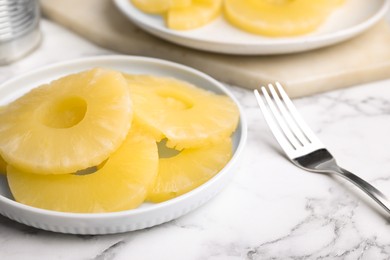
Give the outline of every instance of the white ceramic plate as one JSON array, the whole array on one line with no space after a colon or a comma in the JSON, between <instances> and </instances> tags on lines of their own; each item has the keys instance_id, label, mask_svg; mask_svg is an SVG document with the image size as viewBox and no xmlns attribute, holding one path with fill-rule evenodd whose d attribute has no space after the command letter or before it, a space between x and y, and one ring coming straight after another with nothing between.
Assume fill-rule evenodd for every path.
<instances>
[{"instance_id":1,"label":"white ceramic plate","mask_svg":"<svg viewBox=\"0 0 390 260\"><path fill-rule=\"evenodd\" d=\"M235 28L229 24L221 17L208 25L198 29L187 31L176 31L168 29L164 24L163 20L160 16L146 14L136 8L132 5L130 0L114 0L117 7L132 21L141 28L157 36L174 43L193 48L213 52L230 54L251 55L259 54L263 55L291 53L305 51L331 45L348 39L359 34L369 28L385 15L389 5L389 0L346 0L345 4L334 12L323 25L316 31L304 36L280 38L274 38L264 37L244 32Z\"/></svg>"},{"instance_id":2,"label":"white ceramic plate","mask_svg":"<svg viewBox=\"0 0 390 260\"><path fill-rule=\"evenodd\" d=\"M243 149L246 138L247 125L241 109L237 101L225 87L210 77L194 69L170 62L149 58L125 56L101 56L52 65L20 76L0 85L0 105L6 104L39 85L68 74L96 67L103 67L134 74L148 74L174 77L191 83L208 90L229 96L237 105L240 110L240 121L238 127L233 135L234 152L232 158L224 168L213 178L201 186L190 192L171 200L156 204L144 204L136 209L113 213L87 214L65 213L40 209L15 202L9 190L5 175L0 175L0 213L16 221L38 228L57 232L79 234L105 234L123 232L141 229L167 222L193 210L207 201L217 194L235 172L234 168Z\"/></svg>"}]
</instances>

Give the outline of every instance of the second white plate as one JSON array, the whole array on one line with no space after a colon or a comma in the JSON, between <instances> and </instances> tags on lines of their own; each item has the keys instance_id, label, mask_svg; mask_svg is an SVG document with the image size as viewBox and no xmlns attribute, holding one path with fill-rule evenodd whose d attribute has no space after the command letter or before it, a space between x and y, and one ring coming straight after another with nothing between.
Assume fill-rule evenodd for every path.
<instances>
[{"instance_id":1,"label":"second white plate","mask_svg":"<svg viewBox=\"0 0 390 260\"><path fill-rule=\"evenodd\" d=\"M113 0L118 8L132 21L138 26L148 32L169 41L185 46L201 50L220 53L242 55L263 55L291 53L305 51L331 45L351 38L363 32L372 26L385 15L389 5L389 0L346 0L346 3L332 14L324 24L316 31L310 34L298 37L274 38L264 37L244 32L235 28L229 24L221 17L208 25L198 29L187 31L177 31L171 30L166 27L162 18L157 15L150 15L142 12L132 5L130 0Z\"/></svg>"}]
</instances>

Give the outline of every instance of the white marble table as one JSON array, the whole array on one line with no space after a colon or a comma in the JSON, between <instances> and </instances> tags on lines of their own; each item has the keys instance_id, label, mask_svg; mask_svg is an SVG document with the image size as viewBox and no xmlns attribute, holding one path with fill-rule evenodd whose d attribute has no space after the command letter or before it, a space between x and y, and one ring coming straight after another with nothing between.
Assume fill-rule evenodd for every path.
<instances>
[{"instance_id":1,"label":"white marble table","mask_svg":"<svg viewBox=\"0 0 390 260\"><path fill-rule=\"evenodd\" d=\"M0 216L0 259L38 259L105 259L109 260L146 259L194 260L203 259L223 260L242 259L390 259L390 228L387 214L353 186L341 179L302 171L285 159L264 122L252 92L240 88L228 87L241 103L249 124L247 144L239 167L232 181L219 195L197 210L171 222L146 230L106 236L78 236L53 233L28 227ZM343 90L295 100L296 105L310 125L338 159L341 165L372 183L390 196L390 79ZM53 23L43 20L41 27L43 34L43 41L39 49L22 60L11 65L0 67L0 82L37 67L68 59L112 53L93 45Z\"/></svg>"}]
</instances>

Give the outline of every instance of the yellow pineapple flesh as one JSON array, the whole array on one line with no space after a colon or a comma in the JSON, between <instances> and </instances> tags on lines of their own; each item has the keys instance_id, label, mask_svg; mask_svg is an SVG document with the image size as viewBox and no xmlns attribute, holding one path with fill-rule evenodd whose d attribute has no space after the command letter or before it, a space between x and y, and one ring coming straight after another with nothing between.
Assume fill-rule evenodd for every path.
<instances>
[{"instance_id":1,"label":"yellow pineapple flesh","mask_svg":"<svg viewBox=\"0 0 390 260\"><path fill-rule=\"evenodd\" d=\"M160 158L158 174L155 183L148 193L147 200L154 202L162 202L176 197L195 189L209 180L219 172L226 164L230 159L232 155L232 143L230 138L226 138L217 143L212 145L196 148L190 148L182 150L181 152L174 156L166 158Z\"/></svg>"},{"instance_id":2,"label":"yellow pineapple flesh","mask_svg":"<svg viewBox=\"0 0 390 260\"><path fill-rule=\"evenodd\" d=\"M50 175L34 174L22 171L12 166L8 166L8 172L7 176L11 191L16 201L31 206L51 210L65 212L88 213L114 212L132 209L139 206L144 200L150 187L153 183L157 174L158 164L158 152L156 143L153 137L144 134L133 125L130 132L125 140L122 144L103 164L99 166L97 171L92 173L83 175L73 174Z\"/></svg>"},{"instance_id":3,"label":"yellow pineapple flesh","mask_svg":"<svg viewBox=\"0 0 390 260\"><path fill-rule=\"evenodd\" d=\"M227 20L233 25L241 29L252 33L270 36L290 36L299 35L311 32L320 26L332 11L339 6L345 0L255 0L225 0L224 9L224 13Z\"/></svg>"},{"instance_id":4,"label":"yellow pineapple flesh","mask_svg":"<svg viewBox=\"0 0 390 260\"><path fill-rule=\"evenodd\" d=\"M168 28L176 30L188 30L197 28L205 25L209 23L217 17L218 17L222 10L222 0L193 0L191 5L187 7L175 8L169 9L165 17L167 26Z\"/></svg>"},{"instance_id":5,"label":"yellow pineapple flesh","mask_svg":"<svg viewBox=\"0 0 390 260\"><path fill-rule=\"evenodd\" d=\"M183 8L191 5L192 1L193 0L131 0L135 7L146 13L157 14L161 14L167 12L169 9L174 8Z\"/></svg>"},{"instance_id":6,"label":"yellow pineapple flesh","mask_svg":"<svg viewBox=\"0 0 390 260\"><path fill-rule=\"evenodd\" d=\"M170 6L171 10L173 8L185 8L190 6L194 0L170 0Z\"/></svg>"},{"instance_id":7,"label":"yellow pineapple flesh","mask_svg":"<svg viewBox=\"0 0 390 260\"><path fill-rule=\"evenodd\" d=\"M94 69L63 77L48 84L36 88L10 104L0 111L0 152L7 163L27 172L42 174L60 174L73 172L100 164L104 160L114 151L118 148L125 138L131 125L133 111L127 83L121 73L103 69Z\"/></svg>"},{"instance_id":8,"label":"yellow pineapple flesh","mask_svg":"<svg viewBox=\"0 0 390 260\"><path fill-rule=\"evenodd\" d=\"M218 95L182 81L170 78L141 75L125 75L130 89L134 107L134 116L141 125L155 136L157 142L163 138L167 138L167 146L179 150L186 148L198 147L210 144L230 136L237 127L239 116L239 112L237 107L233 101L228 97L223 95Z\"/></svg>"}]
</instances>

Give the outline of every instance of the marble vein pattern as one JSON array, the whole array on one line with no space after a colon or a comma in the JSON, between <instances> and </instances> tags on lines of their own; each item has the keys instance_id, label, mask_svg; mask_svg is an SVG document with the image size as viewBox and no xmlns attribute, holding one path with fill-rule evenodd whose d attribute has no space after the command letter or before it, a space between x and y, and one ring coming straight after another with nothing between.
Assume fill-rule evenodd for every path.
<instances>
[{"instance_id":1,"label":"marble vein pattern","mask_svg":"<svg viewBox=\"0 0 390 260\"><path fill-rule=\"evenodd\" d=\"M0 215L0 259L13 260L53 260L57 259L82 260L86 259L105 260L149 260L156 259L185 260L293 259L390 259L390 237L389 216L354 186L337 177L305 172L295 167L286 159L274 140L264 121L251 91L231 86L227 86L242 104L249 125L247 145L236 173L230 184L218 195L202 207L174 221L144 230L120 234L101 236L78 236L52 233L21 225ZM295 104L305 119L337 159L341 166L359 175L390 195L390 79L296 100ZM69 59L113 53L93 45L64 29L44 19L41 24L43 35L42 44L36 51L24 59L8 66L0 67L0 82L37 67Z\"/></svg>"}]
</instances>

